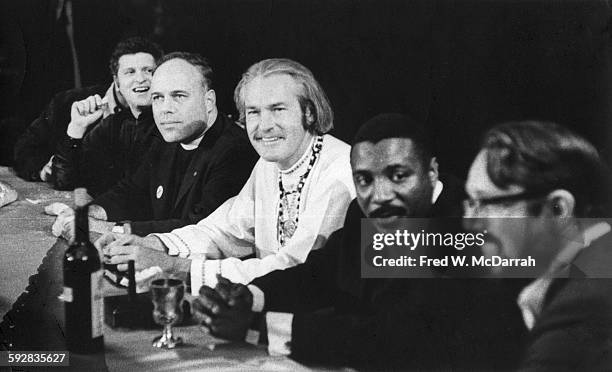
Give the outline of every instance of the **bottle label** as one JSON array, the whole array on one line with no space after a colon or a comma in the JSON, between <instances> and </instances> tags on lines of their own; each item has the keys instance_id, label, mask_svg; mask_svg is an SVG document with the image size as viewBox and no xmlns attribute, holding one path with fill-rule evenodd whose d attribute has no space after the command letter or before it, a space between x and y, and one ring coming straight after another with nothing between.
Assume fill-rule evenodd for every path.
<instances>
[{"instance_id":1,"label":"bottle label","mask_svg":"<svg viewBox=\"0 0 612 372\"><path fill-rule=\"evenodd\" d=\"M58 297L61 301L66 302L73 302L73 291L71 287L67 287L65 286L64 285L62 294Z\"/></svg>"},{"instance_id":2,"label":"bottle label","mask_svg":"<svg viewBox=\"0 0 612 372\"><path fill-rule=\"evenodd\" d=\"M91 311L92 339L103 335L103 318L104 314L103 293L103 270L99 270L91 273Z\"/></svg>"}]
</instances>

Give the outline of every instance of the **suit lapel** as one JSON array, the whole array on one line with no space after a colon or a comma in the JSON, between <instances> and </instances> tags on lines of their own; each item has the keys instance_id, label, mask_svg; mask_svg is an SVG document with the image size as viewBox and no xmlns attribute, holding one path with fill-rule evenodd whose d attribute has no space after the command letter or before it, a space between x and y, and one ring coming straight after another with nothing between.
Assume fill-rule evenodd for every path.
<instances>
[{"instance_id":1,"label":"suit lapel","mask_svg":"<svg viewBox=\"0 0 612 372\"><path fill-rule=\"evenodd\" d=\"M183 198L185 198L188 193L192 188L197 179L200 177L200 173L204 168L204 163L209 159L207 155L209 151L206 147L199 146L195 151L197 152L192 159L182 179L180 186L179 192L173 206L174 210L178 207Z\"/></svg>"}]
</instances>

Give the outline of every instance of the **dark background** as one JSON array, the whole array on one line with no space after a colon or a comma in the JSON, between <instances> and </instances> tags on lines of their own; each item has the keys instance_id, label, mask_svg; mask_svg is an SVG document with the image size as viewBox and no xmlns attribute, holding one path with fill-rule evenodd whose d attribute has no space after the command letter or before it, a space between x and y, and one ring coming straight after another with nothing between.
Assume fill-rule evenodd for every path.
<instances>
[{"instance_id":1,"label":"dark background","mask_svg":"<svg viewBox=\"0 0 612 372\"><path fill-rule=\"evenodd\" d=\"M123 37L140 34L160 42L166 51L182 50L200 52L211 60L216 71L216 87L222 111L235 113L232 97L233 89L245 68L262 58L286 57L298 60L312 70L327 92L336 115L336 136L349 142L359 124L374 114L385 111L405 112L425 122L435 136L441 167L463 177L478 147L479 138L484 130L498 122L522 119L552 120L569 126L593 142L608 161L612 161L612 88L612 57L609 24L610 6L607 1L547 1L351 0L73 0L75 39L84 85L110 81L107 62L114 44ZM0 164L11 164L14 140L57 91L70 88L71 64L62 31L53 17L57 0L0 0Z\"/></svg>"}]
</instances>

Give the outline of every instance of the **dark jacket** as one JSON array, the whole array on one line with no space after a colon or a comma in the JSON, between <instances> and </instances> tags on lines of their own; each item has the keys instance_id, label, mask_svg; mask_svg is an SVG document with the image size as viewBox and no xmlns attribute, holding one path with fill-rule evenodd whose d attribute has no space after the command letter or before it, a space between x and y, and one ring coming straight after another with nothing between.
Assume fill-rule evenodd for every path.
<instances>
[{"instance_id":1,"label":"dark jacket","mask_svg":"<svg viewBox=\"0 0 612 372\"><path fill-rule=\"evenodd\" d=\"M135 173L152 144L163 141L155 125L150 108L141 113L137 120L129 109L123 110L104 119L84 136L82 140L73 140L66 133L58 146L53 162L53 169L55 188L63 190L70 190L76 187L86 187L91 196L96 196L106 191L123 178Z\"/></svg>"},{"instance_id":2,"label":"dark jacket","mask_svg":"<svg viewBox=\"0 0 612 372\"><path fill-rule=\"evenodd\" d=\"M29 181L40 181L40 172L42 168L56 151L58 143L64 138L70 119L71 106L73 102L81 100L95 94L104 95L109 85L96 85L62 92L55 95L38 117L30 124L15 143L14 154L15 161L14 166L18 176Z\"/></svg>"},{"instance_id":3,"label":"dark jacket","mask_svg":"<svg viewBox=\"0 0 612 372\"><path fill-rule=\"evenodd\" d=\"M196 223L207 216L225 201L238 193L248 178L258 157L247 138L245 131L226 116L219 114L214 124L205 134L185 172L176 199L168 191L176 182L173 178L176 154L180 147L179 143L157 143L147 155L143 163L134 175L124 179L111 189L92 202L104 208L110 221L130 220L134 234L143 235L153 232L167 232L184 225Z\"/></svg>"},{"instance_id":4,"label":"dark jacket","mask_svg":"<svg viewBox=\"0 0 612 372\"><path fill-rule=\"evenodd\" d=\"M555 279L547 291L542 311L529 336L529 342L521 366L521 371L610 371L612 367L612 281L610 271L612 267L612 232L594 241L589 247L583 249L570 267L570 278Z\"/></svg>"},{"instance_id":5,"label":"dark jacket","mask_svg":"<svg viewBox=\"0 0 612 372\"><path fill-rule=\"evenodd\" d=\"M328 363L365 368L421 369L428 370L469 369L493 370L512 367L518 358L520 341L526 332L515 300L520 286L500 281L472 279L362 279L360 269L360 221L364 216L355 200L349 207L344 227L332 235L323 249L312 252L304 264L282 271L277 271L257 279L252 283L264 291L266 311L294 312L292 327L291 357L303 362ZM434 209L438 217L454 215L463 193L453 194L446 186Z\"/></svg>"}]
</instances>

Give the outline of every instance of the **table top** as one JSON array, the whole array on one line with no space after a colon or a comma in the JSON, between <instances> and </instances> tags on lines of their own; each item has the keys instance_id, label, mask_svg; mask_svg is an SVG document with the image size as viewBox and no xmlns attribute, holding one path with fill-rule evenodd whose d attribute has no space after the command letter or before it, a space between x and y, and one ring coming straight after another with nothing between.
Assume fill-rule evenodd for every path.
<instances>
[{"instance_id":1,"label":"table top","mask_svg":"<svg viewBox=\"0 0 612 372\"><path fill-rule=\"evenodd\" d=\"M28 183L16 177L9 168L0 167L0 180L17 189L19 196L18 200L0 209L0 249L2 253L0 276L0 302L4 302L2 312L6 312L0 325L0 344L6 344L13 351L37 350L57 351L66 350L63 332L64 322L64 305L58 298L63 288L62 259L68 244L64 239L56 239L50 232L54 217L43 214L44 206L57 201L71 204L71 193L55 191L43 183ZM265 348L244 343L229 343L215 338L203 332L198 325L178 326L174 332L185 340L185 346L172 350L161 350L151 346L151 341L161 333L161 329L114 329L105 325L105 352L89 355L71 354L69 367L53 367L53 371L63 370L122 371L199 371L208 369L217 371L278 370L305 371L310 369L288 358L269 356Z\"/></svg>"},{"instance_id":2,"label":"table top","mask_svg":"<svg viewBox=\"0 0 612 372\"><path fill-rule=\"evenodd\" d=\"M4 182L18 191L18 199L13 203L0 207L0 253L3 257L0 261L0 316L4 315L23 290L29 276L36 272L37 268L48 249L55 243L56 239L50 231L55 217L44 214L44 206L56 202L71 203L71 192L53 190L48 184L41 182L27 182L17 177L11 169L6 167L0 167L0 182Z\"/></svg>"}]
</instances>

